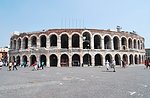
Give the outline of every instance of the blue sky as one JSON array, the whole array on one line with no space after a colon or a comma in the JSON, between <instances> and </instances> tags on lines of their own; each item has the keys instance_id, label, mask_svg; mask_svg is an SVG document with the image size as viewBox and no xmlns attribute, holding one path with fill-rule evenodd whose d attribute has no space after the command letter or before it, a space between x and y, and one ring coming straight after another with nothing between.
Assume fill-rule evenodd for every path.
<instances>
[{"instance_id":1,"label":"blue sky","mask_svg":"<svg viewBox=\"0 0 150 98\"><path fill-rule=\"evenodd\" d=\"M150 5L150 0L0 0L0 35L1 33L0 40L0 47L8 46L9 45L9 41L13 31L26 32L39 31L44 29L59 28L82 28L87 27L85 28L106 29L115 29L117 25L121 26L123 31L136 31L137 33L145 38L145 44L146 48L150 48L150 8L149 3Z\"/></svg>"}]
</instances>

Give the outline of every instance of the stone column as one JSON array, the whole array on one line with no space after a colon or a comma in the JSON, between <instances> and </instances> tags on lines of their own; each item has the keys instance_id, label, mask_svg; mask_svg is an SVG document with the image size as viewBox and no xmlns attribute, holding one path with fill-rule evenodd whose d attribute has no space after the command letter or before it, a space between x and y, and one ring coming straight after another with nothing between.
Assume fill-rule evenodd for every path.
<instances>
[{"instance_id":1,"label":"stone column","mask_svg":"<svg viewBox=\"0 0 150 98\"><path fill-rule=\"evenodd\" d=\"M82 66L83 64L83 55L80 55L80 67L84 67Z\"/></svg>"},{"instance_id":2,"label":"stone column","mask_svg":"<svg viewBox=\"0 0 150 98\"><path fill-rule=\"evenodd\" d=\"M45 66L50 67L50 61L48 53L46 56L47 61L46 59L46 63L47 65Z\"/></svg>"},{"instance_id":3,"label":"stone column","mask_svg":"<svg viewBox=\"0 0 150 98\"><path fill-rule=\"evenodd\" d=\"M92 36L90 44L91 45L91 49L94 49L94 37L92 35L91 38Z\"/></svg>"},{"instance_id":4,"label":"stone column","mask_svg":"<svg viewBox=\"0 0 150 98\"><path fill-rule=\"evenodd\" d=\"M102 37L101 42L102 50L104 50L104 39Z\"/></svg>"},{"instance_id":5,"label":"stone column","mask_svg":"<svg viewBox=\"0 0 150 98\"><path fill-rule=\"evenodd\" d=\"M94 56L91 55L92 62L90 63L92 63L92 67L96 66L95 65L95 61Z\"/></svg>"},{"instance_id":6,"label":"stone column","mask_svg":"<svg viewBox=\"0 0 150 98\"><path fill-rule=\"evenodd\" d=\"M58 55L58 63L57 67L61 67L61 65L60 62L61 64L60 60L61 58L59 57L61 57L59 53Z\"/></svg>"},{"instance_id":7,"label":"stone column","mask_svg":"<svg viewBox=\"0 0 150 98\"><path fill-rule=\"evenodd\" d=\"M71 57L72 59L71 55L67 55L69 56L69 67L72 67L72 60Z\"/></svg>"},{"instance_id":8,"label":"stone column","mask_svg":"<svg viewBox=\"0 0 150 98\"><path fill-rule=\"evenodd\" d=\"M113 39L111 39L111 49L114 50L114 46Z\"/></svg>"},{"instance_id":9,"label":"stone column","mask_svg":"<svg viewBox=\"0 0 150 98\"><path fill-rule=\"evenodd\" d=\"M69 43L69 49L72 49L72 40L70 35L68 39Z\"/></svg>"},{"instance_id":10,"label":"stone column","mask_svg":"<svg viewBox=\"0 0 150 98\"><path fill-rule=\"evenodd\" d=\"M120 50L122 50L121 40L120 38L119 43Z\"/></svg>"},{"instance_id":11,"label":"stone column","mask_svg":"<svg viewBox=\"0 0 150 98\"><path fill-rule=\"evenodd\" d=\"M37 48L40 48L40 39L41 38L37 37Z\"/></svg>"},{"instance_id":12,"label":"stone column","mask_svg":"<svg viewBox=\"0 0 150 98\"><path fill-rule=\"evenodd\" d=\"M49 36L46 40L46 48L50 48L50 41Z\"/></svg>"}]
</instances>

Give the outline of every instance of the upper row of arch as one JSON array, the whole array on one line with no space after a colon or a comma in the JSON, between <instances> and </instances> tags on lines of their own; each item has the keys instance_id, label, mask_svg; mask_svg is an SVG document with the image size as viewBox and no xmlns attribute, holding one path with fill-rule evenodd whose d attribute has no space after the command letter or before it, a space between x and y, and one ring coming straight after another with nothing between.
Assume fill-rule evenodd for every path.
<instances>
[{"instance_id":1,"label":"upper row of arch","mask_svg":"<svg viewBox=\"0 0 150 98\"><path fill-rule=\"evenodd\" d=\"M119 35L115 34L112 36L110 36L112 35L107 33L103 35L99 33L95 33L93 34L88 30L84 30L81 35L79 32L75 32L71 33L71 35L68 34L70 33L66 32L62 32L61 34L54 33L56 32L51 33L48 35L43 33L38 36L39 35L33 34L30 36L26 35L22 37L19 36L11 40L18 40L19 38L22 39L27 38L32 39L32 37L36 37L37 38L43 36L43 35L47 38L48 38L52 35L56 35L58 37L64 34L68 35L67 36L73 36L75 34L79 34L77 35L81 36L86 32L87 32L91 35L89 36L93 36L94 38L95 35L99 35L103 40L105 36L109 36L112 40L114 37L118 37L120 39L124 37L124 38L129 39L135 39L143 41L145 40L141 37L140 38L137 34L137 37L133 36L133 37L131 37L133 35L129 34L132 35L129 37L126 37L125 34L124 36L122 32L121 38Z\"/></svg>"}]
</instances>

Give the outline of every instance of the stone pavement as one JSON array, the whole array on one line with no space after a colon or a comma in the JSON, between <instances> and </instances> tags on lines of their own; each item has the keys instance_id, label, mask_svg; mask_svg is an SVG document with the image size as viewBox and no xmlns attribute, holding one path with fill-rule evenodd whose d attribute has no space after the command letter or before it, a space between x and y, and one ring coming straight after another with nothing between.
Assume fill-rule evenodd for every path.
<instances>
[{"instance_id":1,"label":"stone pavement","mask_svg":"<svg viewBox=\"0 0 150 98\"><path fill-rule=\"evenodd\" d=\"M105 67L70 67L72 68L64 67L60 68L56 67L45 68L44 70L32 71L32 67L24 68L17 68L20 70L11 71L7 71L7 68L5 67L4 66L2 70L0 70L0 98L150 98L150 80L149 76L150 70L148 69L144 69L144 65L140 66L134 66L128 67L124 69L124 68L117 67L116 70L117 72L108 71L107 72Z\"/></svg>"}]
</instances>

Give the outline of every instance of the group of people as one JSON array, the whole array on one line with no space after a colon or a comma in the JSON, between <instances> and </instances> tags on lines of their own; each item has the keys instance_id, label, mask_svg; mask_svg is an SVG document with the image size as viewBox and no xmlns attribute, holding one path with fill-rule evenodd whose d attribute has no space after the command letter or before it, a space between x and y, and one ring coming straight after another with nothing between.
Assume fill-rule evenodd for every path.
<instances>
[{"instance_id":1,"label":"group of people","mask_svg":"<svg viewBox=\"0 0 150 98\"><path fill-rule=\"evenodd\" d=\"M150 59L146 59L145 61L145 65L146 69L150 69Z\"/></svg>"},{"instance_id":2,"label":"group of people","mask_svg":"<svg viewBox=\"0 0 150 98\"><path fill-rule=\"evenodd\" d=\"M10 71L16 69L14 70L19 70L17 69L18 63L17 65L16 61L10 61L8 65L8 70Z\"/></svg>"},{"instance_id":3,"label":"group of people","mask_svg":"<svg viewBox=\"0 0 150 98\"><path fill-rule=\"evenodd\" d=\"M115 67L116 64L115 59L114 61L113 59L111 64L107 59L105 65L106 63L106 67L107 71L111 68L113 69L113 72L116 72Z\"/></svg>"},{"instance_id":4,"label":"group of people","mask_svg":"<svg viewBox=\"0 0 150 98\"><path fill-rule=\"evenodd\" d=\"M44 69L44 62L42 60L41 64L36 61L31 65L31 66L35 67L32 69L33 71L37 70L41 70Z\"/></svg>"}]
</instances>

